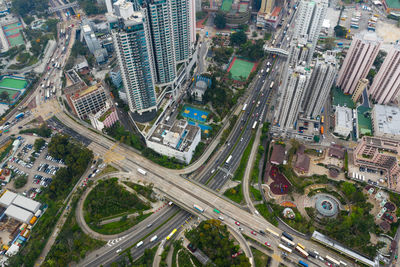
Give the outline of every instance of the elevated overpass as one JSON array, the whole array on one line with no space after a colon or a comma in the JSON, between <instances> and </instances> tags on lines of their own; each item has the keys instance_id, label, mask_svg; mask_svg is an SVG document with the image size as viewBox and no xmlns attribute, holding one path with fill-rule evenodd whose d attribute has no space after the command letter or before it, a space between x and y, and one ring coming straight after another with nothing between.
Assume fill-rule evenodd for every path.
<instances>
[{"instance_id":1,"label":"elevated overpass","mask_svg":"<svg viewBox=\"0 0 400 267\"><path fill-rule=\"evenodd\" d=\"M49 7L48 11L49 13L53 13L59 11L71 8L76 7L78 6L78 2L73 2L71 3L59 6L53 7Z\"/></svg>"},{"instance_id":2,"label":"elevated overpass","mask_svg":"<svg viewBox=\"0 0 400 267\"><path fill-rule=\"evenodd\" d=\"M264 45L264 51L266 52L280 56L287 57L289 56L289 52L285 50L280 48L270 47L266 45Z\"/></svg>"}]
</instances>

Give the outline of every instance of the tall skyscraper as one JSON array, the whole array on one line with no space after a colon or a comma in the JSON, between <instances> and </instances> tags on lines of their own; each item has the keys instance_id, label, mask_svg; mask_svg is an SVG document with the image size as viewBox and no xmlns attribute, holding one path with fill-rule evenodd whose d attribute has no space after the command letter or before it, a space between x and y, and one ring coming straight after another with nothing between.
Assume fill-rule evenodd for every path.
<instances>
[{"instance_id":1,"label":"tall skyscraper","mask_svg":"<svg viewBox=\"0 0 400 267\"><path fill-rule=\"evenodd\" d=\"M322 59L318 59L313 70L308 87L303 100L303 106L304 116L308 118L316 118L321 112L322 108L326 101L335 79L338 72L338 66L335 53L331 51L328 51L324 54Z\"/></svg>"},{"instance_id":2,"label":"tall skyscraper","mask_svg":"<svg viewBox=\"0 0 400 267\"><path fill-rule=\"evenodd\" d=\"M379 51L381 41L375 33L369 32L364 32L359 34L354 37L338 75L337 84L344 92L346 94L353 94L359 80L367 77L369 71Z\"/></svg>"},{"instance_id":3,"label":"tall skyscraper","mask_svg":"<svg viewBox=\"0 0 400 267\"><path fill-rule=\"evenodd\" d=\"M271 13L274 6L275 0L262 0L261 5L259 12L265 14L269 14Z\"/></svg>"},{"instance_id":4,"label":"tall skyscraper","mask_svg":"<svg viewBox=\"0 0 400 267\"><path fill-rule=\"evenodd\" d=\"M191 51L190 43L191 41L191 33L190 28L192 23L190 19L191 17L190 12L192 8L190 5L194 0L191 1L187 0L170 0L171 6L171 14L173 30L176 61L179 62L185 61L189 59Z\"/></svg>"},{"instance_id":5,"label":"tall skyscraper","mask_svg":"<svg viewBox=\"0 0 400 267\"><path fill-rule=\"evenodd\" d=\"M176 76L176 66L174 40L174 30L172 24L172 14L169 0L152 0L147 2L146 7L143 8L147 10L146 17L147 15L152 43L154 58L154 64L157 84L164 85L173 82Z\"/></svg>"},{"instance_id":6,"label":"tall skyscraper","mask_svg":"<svg viewBox=\"0 0 400 267\"><path fill-rule=\"evenodd\" d=\"M294 124L297 119L301 106L302 101L308 85L311 75L310 70L302 66L298 66L295 68L289 67L288 71L284 80L282 97L280 101L280 105L278 109L277 117L277 121L278 125L281 129L294 129Z\"/></svg>"},{"instance_id":7,"label":"tall skyscraper","mask_svg":"<svg viewBox=\"0 0 400 267\"><path fill-rule=\"evenodd\" d=\"M151 44L148 27L146 21L146 17L142 11L133 11L133 4L124 0L119 0L114 5L116 15L109 16L109 22L111 29L114 45L121 73L123 84L127 95L129 107L132 112L136 112L141 113L157 109L156 96L154 86L154 70L152 57Z\"/></svg>"},{"instance_id":8,"label":"tall skyscraper","mask_svg":"<svg viewBox=\"0 0 400 267\"><path fill-rule=\"evenodd\" d=\"M328 6L328 0L303 0L300 1L295 20L295 28L293 36L294 41L301 38L305 38L310 44L309 48L309 52L307 58L307 65L311 62L313 55L319 36L323 21L325 19Z\"/></svg>"},{"instance_id":9,"label":"tall skyscraper","mask_svg":"<svg viewBox=\"0 0 400 267\"><path fill-rule=\"evenodd\" d=\"M400 92L400 45L396 44L395 46L391 48L382 65L374 79L370 89L370 93L373 99L377 101L380 104L386 104L395 100L398 96Z\"/></svg>"}]
</instances>

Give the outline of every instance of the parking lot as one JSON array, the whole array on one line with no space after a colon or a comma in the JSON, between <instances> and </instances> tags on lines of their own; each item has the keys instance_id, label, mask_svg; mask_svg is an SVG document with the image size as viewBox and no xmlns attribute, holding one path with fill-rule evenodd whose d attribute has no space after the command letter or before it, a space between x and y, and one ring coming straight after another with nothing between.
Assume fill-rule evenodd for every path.
<instances>
[{"instance_id":1,"label":"parking lot","mask_svg":"<svg viewBox=\"0 0 400 267\"><path fill-rule=\"evenodd\" d=\"M362 181L372 185L381 186L385 187L388 186L387 183L387 178L386 178L384 173L381 174L379 171L377 171L370 169L365 168L356 166L351 164L350 166L349 164L349 170L350 176L351 178L353 173L357 173L360 178L360 176L363 178L355 179L354 180Z\"/></svg>"},{"instance_id":2,"label":"parking lot","mask_svg":"<svg viewBox=\"0 0 400 267\"><path fill-rule=\"evenodd\" d=\"M45 139L46 143L35 153L33 145L37 137L22 134L21 145L16 152L14 157L11 158L7 163L7 167L13 172L12 179L5 187L21 193L21 192L28 197L35 198L37 194L41 192L40 187L46 187L51 184L53 175L58 171L58 169L65 166L63 160L56 160L49 156L47 146L50 139ZM27 176L27 181L26 185L19 189L15 189L13 179L14 179L20 176Z\"/></svg>"}]
</instances>

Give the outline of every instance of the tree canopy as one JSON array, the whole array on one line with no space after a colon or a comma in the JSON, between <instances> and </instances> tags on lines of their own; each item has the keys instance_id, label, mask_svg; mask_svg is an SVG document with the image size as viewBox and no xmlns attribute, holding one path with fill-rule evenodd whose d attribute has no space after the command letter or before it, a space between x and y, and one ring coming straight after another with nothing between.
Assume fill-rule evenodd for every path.
<instances>
[{"instance_id":1,"label":"tree canopy","mask_svg":"<svg viewBox=\"0 0 400 267\"><path fill-rule=\"evenodd\" d=\"M238 31L230 35L230 41L231 45L235 46L239 46L247 42L247 36L244 31Z\"/></svg>"},{"instance_id":2,"label":"tree canopy","mask_svg":"<svg viewBox=\"0 0 400 267\"><path fill-rule=\"evenodd\" d=\"M337 37L344 38L346 35L346 28L345 28L342 26L338 25L334 27L335 35Z\"/></svg>"},{"instance_id":3,"label":"tree canopy","mask_svg":"<svg viewBox=\"0 0 400 267\"><path fill-rule=\"evenodd\" d=\"M215 26L219 29L224 29L226 25L226 20L223 14L224 13L218 12L220 13L217 13L214 19Z\"/></svg>"}]
</instances>

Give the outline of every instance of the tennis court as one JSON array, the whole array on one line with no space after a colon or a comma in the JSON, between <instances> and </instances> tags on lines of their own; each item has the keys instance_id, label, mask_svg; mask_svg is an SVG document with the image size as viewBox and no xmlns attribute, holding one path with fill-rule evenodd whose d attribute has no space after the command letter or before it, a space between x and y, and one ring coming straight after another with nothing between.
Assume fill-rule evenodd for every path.
<instances>
[{"instance_id":1,"label":"tennis court","mask_svg":"<svg viewBox=\"0 0 400 267\"><path fill-rule=\"evenodd\" d=\"M210 126L199 123L194 123L196 122L189 121L188 123L191 125L195 125L199 126L203 133L208 135L210 131L213 128L211 127Z\"/></svg>"},{"instance_id":2,"label":"tennis court","mask_svg":"<svg viewBox=\"0 0 400 267\"><path fill-rule=\"evenodd\" d=\"M223 0L222 7L221 5L221 10L225 12L229 12L231 9L231 5L232 7L233 0Z\"/></svg>"},{"instance_id":3,"label":"tennis court","mask_svg":"<svg viewBox=\"0 0 400 267\"><path fill-rule=\"evenodd\" d=\"M354 103L351 98L351 95L345 95L341 89L337 87L333 87L332 92L332 101L334 106L339 106L337 105L344 106L354 109L355 107Z\"/></svg>"},{"instance_id":4,"label":"tennis court","mask_svg":"<svg viewBox=\"0 0 400 267\"><path fill-rule=\"evenodd\" d=\"M194 107L185 105L182 110L182 116L187 118L191 120L202 122L206 122L209 112L195 108Z\"/></svg>"},{"instance_id":5,"label":"tennis court","mask_svg":"<svg viewBox=\"0 0 400 267\"><path fill-rule=\"evenodd\" d=\"M255 70L256 66L256 63L234 57L229 66L227 71L231 73L234 80L241 81L245 81L253 70Z\"/></svg>"},{"instance_id":6,"label":"tennis court","mask_svg":"<svg viewBox=\"0 0 400 267\"><path fill-rule=\"evenodd\" d=\"M3 28L3 31L7 39L9 44L11 47L19 45L24 44L24 40L21 33L19 32L21 31L23 27L21 23L20 22L16 22L8 25L5 25L1 28Z\"/></svg>"}]
</instances>

